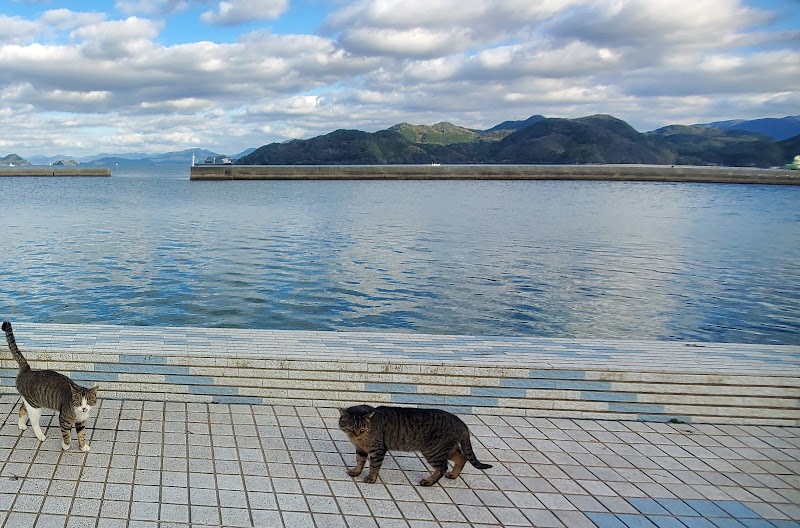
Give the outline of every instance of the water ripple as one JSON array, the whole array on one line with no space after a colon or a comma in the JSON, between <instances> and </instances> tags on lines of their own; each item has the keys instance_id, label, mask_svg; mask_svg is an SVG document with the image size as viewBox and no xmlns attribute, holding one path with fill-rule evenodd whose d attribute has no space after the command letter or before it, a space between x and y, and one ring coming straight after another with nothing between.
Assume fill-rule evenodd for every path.
<instances>
[{"instance_id":1,"label":"water ripple","mask_svg":"<svg viewBox=\"0 0 800 528\"><path fill-rule=\"evenodd\" d=\"M800 216L800 189L793 187L570 182L190 182L172 167L136 173L116 172L112 179L46 179L0 178L5 227L0 242L0 304L6 318L44 322L328 330L381 329L435 333L528 335L557 337L678 339L800 344Z\"/></svg>"}]
</instances>

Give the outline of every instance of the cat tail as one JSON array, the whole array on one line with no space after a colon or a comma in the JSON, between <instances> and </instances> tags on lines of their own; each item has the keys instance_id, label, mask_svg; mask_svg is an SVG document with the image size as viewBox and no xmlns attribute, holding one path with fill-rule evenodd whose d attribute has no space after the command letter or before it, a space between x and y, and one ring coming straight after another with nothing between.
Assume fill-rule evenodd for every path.
<instances>
[{"instance_id":1,"label":"cat tail","mask_svg":"<svg viewBox=\"0 0 800 528\"><path fill-rule=\"evenodd\" d=\"M2 323L1 328L5 333L8 344L12 355L19 365L21 371L25 371L30 370L30 366L18 348L16 343L11 324L10 322L6 321Z\"/></svg>"},{"instance_id":2,"label":"cat tail","mask_svg":"<svg viewBox=\"0 0 800 528\"><path fill-rule=\"evenodd\" d=\"M492 465L480 462L477 458L473 450L470 438L469 432L467 430L460 442L461 448L468 461L475 467L479 469L488 469L492 467Z\"/></svg>"}]
</instances>

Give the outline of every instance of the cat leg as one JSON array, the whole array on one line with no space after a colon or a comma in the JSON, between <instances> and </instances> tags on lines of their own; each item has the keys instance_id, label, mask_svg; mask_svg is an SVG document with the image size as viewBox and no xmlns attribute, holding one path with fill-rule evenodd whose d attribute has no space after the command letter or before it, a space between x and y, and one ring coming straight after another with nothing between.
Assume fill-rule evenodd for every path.
<instances>
[{"instance_id":1,"label":"cat leg","mask_svg":"<svg viewBox=\"0 0 800 528\"><path fill-rule=\"evenodd\" d=\"M456 447L448 458L454 462L454 466L452 470L444 475L451 480L457 478L460 474L467 461L466 457L461 450L460 447Z\"/></svg>"},{"instance_id":2,"label":"cat leg","mask_svg":"<svg viewBox=\"0 0 800 528\"><path fill-rule=\"evenodd\" d=\"M367 452L361 449L357 448L356 451L356 465L352 469L348 469L347 474L353 477L360 475L362 472L367 460L368 454Z\"/></svg>"},{"instance_id":3,"label":"cat leg","mask_svg":"<svg viewBox=\"0 0 800 528\"><path fill-rule=\"evenodd\" d=\"M90 451L90 447L88 443L85 442L85 433L86 421L82 422L75 423L76 433L77 431L78 444L81 450L85 452Z\"/></svg>"},{"instance_id":4,"label":"cat leg","mask_svg":"<svg viewBox=\"0 0 800 528\"><path fill-rule=\"evenodd\" d=\"M42 413L42 408L37 408L30 406L26 404L27 410L28 415L32 426L36 436L41 442L45 441L46 437L42 431L40 425L40 420Z\"/></svg>"},{"instance_id":5,"label":"cat leg","mask_svg":"<svg viewBox=\"0 0 800 528\"><path fill-rule=\"evenodd\" d=\"M21 403L19 411L18 428L23 431L27 429L27 416L28 414L25 403Z\"/></svg>"},{"instance_id":6,"label":"cat leg","mask_svg":"<svg viewBox=\"0 0 800 528\"><path fill-rule=\"evenodd\" d=\"M448 468L447 458L441 458L432 460L428 458L428 462L433 466L434 470L429 476L421 480L420 483L423 486L431 486L440 480L440 478L444 475Z\"/></svg>"},{"instance_id":7,"label":"cat leg","mask_svg":"<svg viewBox=\"0 0 800 528\"><path fill-rule=\"evenodd\" d=\"M61 419L59 415L59 421L60 429L62 437L62 450L68 450L71 445L71 433L72 425L69 421Z\"/></svg>"},{"instance_id":8,"label":"cat leg","mask_svg":"<svg viewBox=\"0 0 800 528\"><path fill-rule=\"evenodd\" d=\"M373 483L376 481L386 453L386 449L380 449L369 452L369 471L367 475L363 480L366 483Z\"/></svg>"}]
</instances>

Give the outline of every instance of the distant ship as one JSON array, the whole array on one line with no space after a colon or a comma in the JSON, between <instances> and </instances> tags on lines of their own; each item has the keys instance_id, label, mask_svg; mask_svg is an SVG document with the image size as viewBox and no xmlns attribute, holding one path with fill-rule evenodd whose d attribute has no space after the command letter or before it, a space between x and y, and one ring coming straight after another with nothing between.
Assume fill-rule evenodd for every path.
<instances>
[{"instance_id":1,"label":"distant ship","mask_svg":"<svg viewBox=\"0 0 800 528\"><path fill-rule=\"evenodd\" d=\"M794 170L800 170L800 155L796 155L798 156L795 156L792 163L786 164L785 168L787 169Z\"/></svg>"}]
</instances>

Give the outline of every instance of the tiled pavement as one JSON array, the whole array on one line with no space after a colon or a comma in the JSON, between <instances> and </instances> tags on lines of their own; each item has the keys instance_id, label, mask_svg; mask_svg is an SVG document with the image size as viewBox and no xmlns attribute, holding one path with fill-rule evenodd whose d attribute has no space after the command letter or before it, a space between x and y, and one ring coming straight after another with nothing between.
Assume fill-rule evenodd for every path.
<instances>
[{"instance_id":1,"label":"tiled pavement","mask_svg":"<svg viewBox=\"0 0 800 528\"><path fill-rule=\"evenodd\" d=\"M101 400L87 430L92 449L88 455L74 449L62 453L56 421L50 421L45 442L40 444L30 429L21 433L17 427L17 395L1 395L0 402L0 523L8 527L158 527L221 526L362 527L513 526L629 528L800 528L800 428L676 424L463 415L472 428L478 458L495 466L483 472L467 465L461 478L424 488L415 484L428 470L416 454L396 453L387 458L377 484L368 485L346 475L344 465L354 463L353 449L336 426L338 412L332 408L113 400Z\"/></svg>"}]
</instances>

